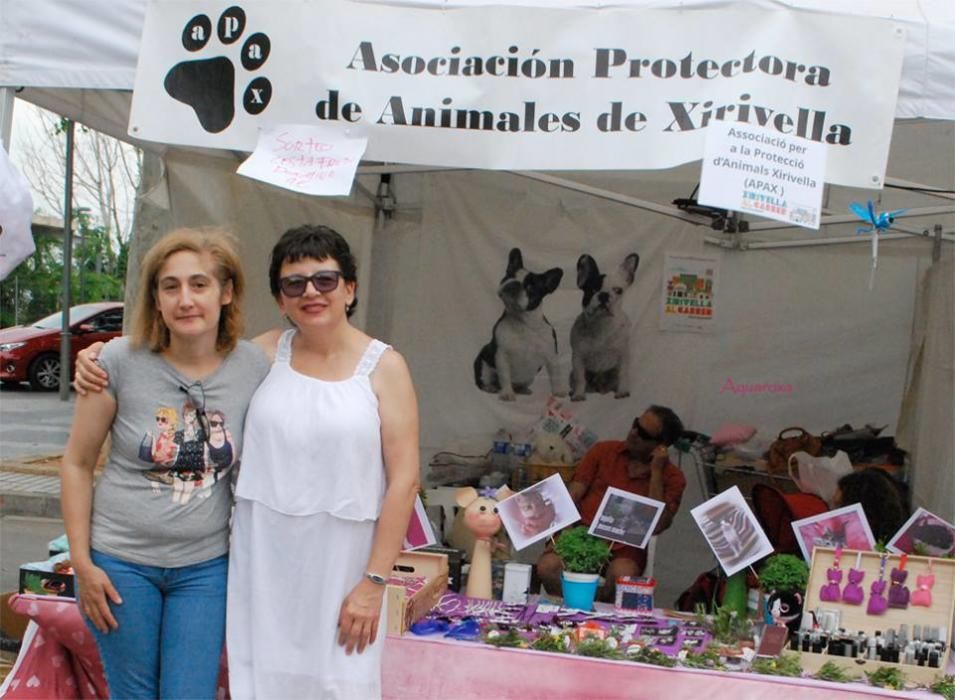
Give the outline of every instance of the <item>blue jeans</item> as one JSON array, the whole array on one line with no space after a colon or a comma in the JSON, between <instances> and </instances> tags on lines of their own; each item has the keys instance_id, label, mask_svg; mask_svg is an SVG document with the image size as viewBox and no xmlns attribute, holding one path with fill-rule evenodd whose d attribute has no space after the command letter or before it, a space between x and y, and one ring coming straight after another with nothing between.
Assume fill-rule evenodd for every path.
<instances>
[{"instance_id":1,"label":"blue jeans","mask_svg":"<svg viewBox=\"0 0 955 700\"><path fill-rule=\"evenodd\" d=\"M147 699L180 699L211 700L215 698L220 656L224 644L228 555L193 565L176 568L165 568L128 562L94 550L91 554L93 563L105 571L124 602L119 605L109 603L119 628L104 635L90 625L98 644L112 700Z\"/></svg>"}]
</instances>

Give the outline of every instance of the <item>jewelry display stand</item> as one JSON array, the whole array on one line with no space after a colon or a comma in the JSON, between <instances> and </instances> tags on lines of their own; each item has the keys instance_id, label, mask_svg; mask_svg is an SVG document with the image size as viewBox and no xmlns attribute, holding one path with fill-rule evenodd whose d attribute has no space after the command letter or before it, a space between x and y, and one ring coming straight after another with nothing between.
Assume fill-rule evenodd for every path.
<instances>
[{"instance_id":1,"label":"jewelry display stand","mask_svg":"<svg viewBox=\"0 0 955 700\"><path fill-rule=\"evenodd\" d=\"M853 604L843 601L820 601L820 590L828 583L827 570L835 565L835 549L816 546L813 551L810 575L804 608L804 616L819 609L837 611L840 617L837 627L844 629L847 636L856 637L862 632L867 640L855 657L834 655L823 649L821 653L802 650L801 639L797 638L803 670L814 673L829 660L853 674L871 673L884 666L901 669L909 680L929 684L946 673L952 647L953 621L955 614L955 560L906 555L905 569L909 572L907 585L914 590L918 575L928 573L930 560L935 581L931 589L931 607L908 604L904 609L890 607L881 615L866 614L871 584L880 578L882 552L861 552L845 549L841 553L840 567L846 572L853 567L865 572L860 584L865 593L861 604ZM945 642L938 654L938 667L905 662L905 647L900 648L900 662L869 659L868 638L876 638L877 630L884 643L890 629L897 639L904 625L907 641L913 641L917 626L923 638L933 634L925 630L944 630ZM887 553L884 569L887 593L890 583L890 571L900 566L902 554ZM861 553L858 568L855 562ZM847 584L844 577L842 588Z\"/></svg>"}]
</instances>

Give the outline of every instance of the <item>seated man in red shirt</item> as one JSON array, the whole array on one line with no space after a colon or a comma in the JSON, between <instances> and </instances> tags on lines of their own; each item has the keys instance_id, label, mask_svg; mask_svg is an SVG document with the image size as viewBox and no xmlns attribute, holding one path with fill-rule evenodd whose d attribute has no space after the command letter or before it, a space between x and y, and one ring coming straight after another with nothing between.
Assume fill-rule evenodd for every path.
<instances>
[{"instance_id":1,"label":"seated man in red shirt","mask_svg":"<svg viewBox=\"0 0 955 700\"><path fill-rule=\"evenodd\" d=\"M684 432L683 424L676 414L667 407L653 405L635 419L625 441L600 441L591 448L577 467L567 487L582 517L582 524L590 526L608 488L612 487L664 502L666 506L654 531L656 535L669 527L679 507L687 481L679 468L669 462L667 449ZM612 558L604 573L606 584L598 593L599 600L613 601L617 576L641 576L646 564L646 550L619 543L612 543ZM562 562L549 546L537 561L537 571L546 591L553 595L560 595Z\"/></svg>"}]
</instances>

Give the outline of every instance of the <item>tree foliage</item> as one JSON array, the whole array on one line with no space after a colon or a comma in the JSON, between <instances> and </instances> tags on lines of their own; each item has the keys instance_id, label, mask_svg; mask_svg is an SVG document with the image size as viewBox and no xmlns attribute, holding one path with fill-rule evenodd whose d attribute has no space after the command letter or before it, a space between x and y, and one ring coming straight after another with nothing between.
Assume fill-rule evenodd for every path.
<instances>
[{"instance_id":1,"label":"tree foliage","mask_svg":"<svg viewBox=\"0 0 955 700\"><path fill-rule=\"evenodd\" d=\"M142 155L141 150L77 123L75 132L73 188L74 236L71 271L71 305L102 300L122 300L133 224L132 203L141 179ZM62 218L64 201L65 141L66 120L17 100L17 110L27 110L25 121L15 120L15 126L24 125L15 136L15 149L10 153L31 185L38 211ZM31 322L62 309L63 240L61 236L35 235L36 253L22 263L0 286L0 327Z\"/></svg>"},{"instance_id":2,"label":"tree foliage","mask_svg":"<svg viewBox=\"0 0 955 700\"><path fill-rule=\"evenodd\" d=\"M0 327L27 324L62 309L63 243L61 237L39 236L35 238L36 252L19 266L0 286ZM71 269L71 305L97 301L123 299L129 242L121 245L119 250L114 249L104 228L93 224L87 212L80 209L74 219L74 241Z\"/></svg>"}]
</instances>

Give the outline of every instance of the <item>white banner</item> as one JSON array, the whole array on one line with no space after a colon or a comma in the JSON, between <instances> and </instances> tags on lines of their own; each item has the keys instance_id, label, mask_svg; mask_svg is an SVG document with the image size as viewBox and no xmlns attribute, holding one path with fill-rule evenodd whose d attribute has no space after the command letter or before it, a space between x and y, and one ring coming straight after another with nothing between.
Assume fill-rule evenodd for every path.
<instances>
[{"instance_id":1,"label":"white banner","mask_svg":"<svg viewBox=\"0 0 955 700\"><path fill-rule=\"evenodd\" d=\"M852 18L790 9L767 10L743 3L702 10L566 9L491 6L453 9L395 7L330 0L322 3L268 0L251 3L150 0L143 35L130 121L132 136L162 142L252 151L259 128L279 123L348 122L355 136L368 137L367 159L405 163L495 169L663 169L702 158L705 129L714 119L767 127L791 138L828 144L827 182L877 189L884 178L903 56L904 32L888 20Z\"/></svg>"}]
</instances>

